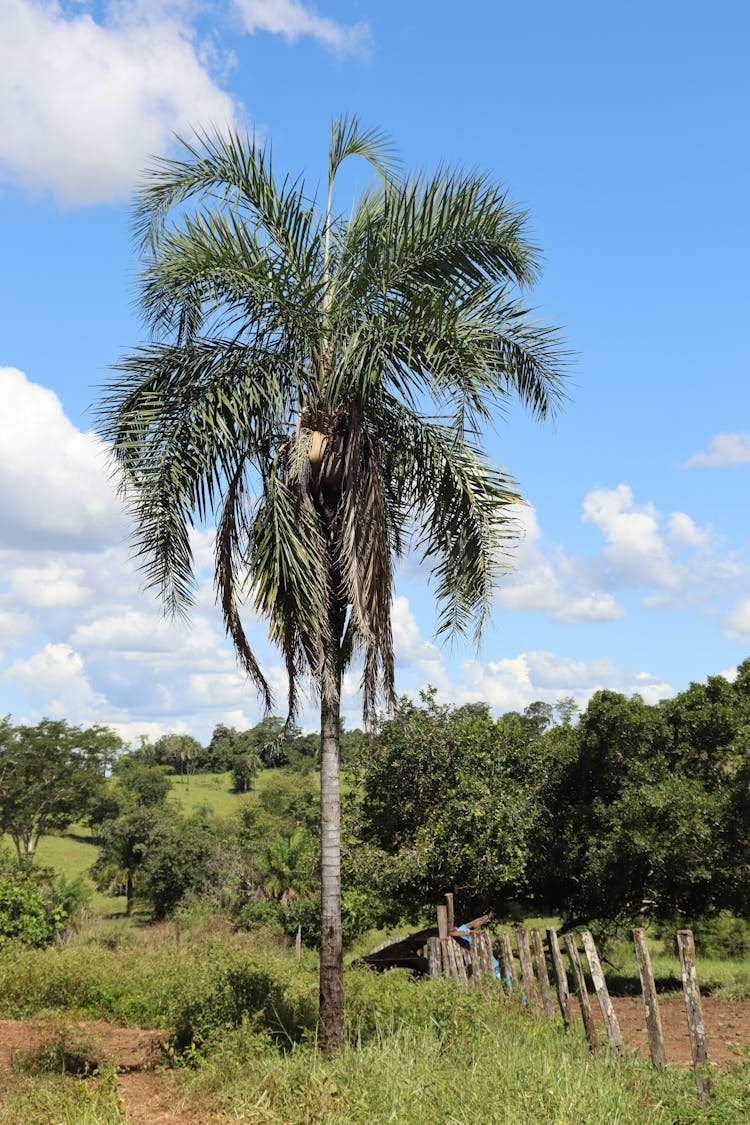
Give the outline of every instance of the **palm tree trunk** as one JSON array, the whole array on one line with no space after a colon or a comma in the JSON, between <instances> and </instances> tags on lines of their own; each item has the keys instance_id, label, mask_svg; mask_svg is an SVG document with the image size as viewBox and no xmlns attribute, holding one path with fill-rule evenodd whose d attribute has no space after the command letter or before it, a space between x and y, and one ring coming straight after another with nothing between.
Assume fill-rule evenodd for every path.
<instances>
[{"instance_id":1,"label":"palm tree trunk","mask_svg":"<svg viewBox=\"0 0 750 1125\"><path fill-rule=\"evenodd\" d=\"M341 905L340 844L340 699L341 676L338 672L333 698L327 698L324 691L321 704L321 935L320 958L320 1015L319 1043L323 1054L330 1054L343 1045L344 1023L343 958Z\"/></svg>"}]
</instances>

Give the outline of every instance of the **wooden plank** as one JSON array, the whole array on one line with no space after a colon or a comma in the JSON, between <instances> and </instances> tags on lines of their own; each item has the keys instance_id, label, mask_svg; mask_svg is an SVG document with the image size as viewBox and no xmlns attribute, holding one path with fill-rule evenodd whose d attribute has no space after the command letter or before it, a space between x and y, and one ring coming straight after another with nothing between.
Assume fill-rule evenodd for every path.
<instances>
[{"instance_id":1,"label":"wooden plank","mask_svg":"<svg viewBox=\"0 0 750 1125\"><path fill-rule=\"evenodd\" d=\"M589 931L583 931L581 936L600 1008L611 1048L616 1059L625 1057L625 1047L620 1027L608 990L593 936Z\"/></svg>"},{"instance_id":2,"label":"wooden plank","mask_svg":"<svg viewBox=\"0 0 750 1125\"><path fill-rule=\"evenodd\" d=\"M683 989L685 1000L694 1072L701 1105L707 1105L713 1094L713 1085L708 1058L707 1044L697 974L693 934L691 930L678 930L677 935L682 972Z\"/></svg>"},{"instance_id":3,"label":"wooden plank","mask_svg":"<svg viewBox=\"0 0 750 1125\"><path fill-rule=\"evenodd\" d=\"M549 1018L554 1018L554 1004L552 996L547 966L540 931L532 927L530 931L531 940L536 968L536 973L540 990L544 1014Z\"/></svg>"},{"instance_id":4,"label":"wooden plank","mask_svg":"<svg viewBox=\"0 0 750 1125\"><path fill-rule=\"evenodd\" d=\"M507 933L503 932L499 936L498 940L499 950L499 961L503 979L503 983L513 997L520 998L519 984L510 939Z\"/></svg>"},{"instance_id":5,"label":"wooden plank","mask_svg":"<svg viewBox=\"0 0 750 1125\"><path fill-rule=\"evenodd\" d=\"M548 947L552 961L556 982L556 992L562 1016L566 1029L570 1028L573 1023L573 1015L570 1000L567 977L556 931L552 928L547 928L546 932Z\"/></svg>"},{"instance_id":6,"label":"wooden plank","mask_svg":"<svg viewBox=\"0 0 750 1125\"><path fill-rule=\"evenodd\" d=\"M440 978L443 974L442 955L440 937L430 937L427 942L428 950L428 957L429 973L432 978Z\"/></svg>"},{"instance_id":7,"label":"wooden plank","mask_svg":"<svg viewBox=\"0 0 750 1125\"><path fill-rule=\"evenodd\" d=\"M538 1012L541 1006L533 969L529 938L527 930L520 928L515 931L517 946L528 1010Z\"/></svg>"},{"instance_id":8,"label":"wooden plank","mask_svg":"<svg viewBox=\"0 0 750 1125\"><path fill-rule=\"evenodd\" d=\"M460 933L482 927L489 921L489 915L485 915L462 924L460 929L454 926L451 932L451 936L455 936Z\"/></svg>"},{"instance_id":9,"label":"wooden plank","mask_svg":"<svg viewBox=\"0 0 750 1125\"><path fill-rule=\"evenodd\" d=\"M632 931L638 964L650 1053L652 1064L656 1069L663 1069L666 1064L663 1033L652 966L644 928L637 928Z\"/></svg>"},{"instance_id":10,"label":"wooden plank","mask_svg":"<svg viewBox=\"0 0 750 1125\"><path fill-rule=\"evenodd\" d=\"M438 905L436 909L438 929L438 935L441 940L447 939L449 935L448 922L448 913L446 905Z\"/></svg>"},{"instance_id":11,"label":"wooden plank","mask_svg":"<svg viewBox=\"0 0 750 1125\"><path fill-rule=\"evenodd\" d=\"M445 893L444 897L447 911L447 917L448 935L452 932L455 926L454 907L454 897L452 893Z\"/></svg>"},{"instance_id":12,"label":"wooden plank","mask_svg":"<svg viewBox=\"0 0 750 1125\"><path fill-rule=\"evenodd\" d=\"M575 936L570 933L565 933L564 938L573 971L586 1036L592 1053L599 1053L599 1039L595 1028L591 1006L584 975L577 947Z\"/></svg>"}]
</instances>

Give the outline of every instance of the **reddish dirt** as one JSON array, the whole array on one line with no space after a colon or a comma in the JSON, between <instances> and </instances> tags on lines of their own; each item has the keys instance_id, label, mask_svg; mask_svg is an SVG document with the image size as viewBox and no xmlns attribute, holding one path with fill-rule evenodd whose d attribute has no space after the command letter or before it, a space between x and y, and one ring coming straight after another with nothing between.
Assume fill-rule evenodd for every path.
<instances>
[{"instance_id":1,"label":"reddish dirt","mask_svg":"<svg viewBox=\"0 0 750 1125\"><path fill-rule=\"evenodd\" d=\"M709 1058L712 1063L721 1066L738 1063L743 1058L750 1058L750 1000L719 1000L703 997L702 1004ZM679 997L660 997L659 1006L667 1063L674 1065L690 1065L692 1061L685 1005L684 1000ZM613 998L613 1004L626 1046L646 1059L650 1058L643 1005L641 998ZM596 999L592 995L591 1000L595 1020L603 1038L604 1032Z\"/></svg>"},{"instance_id":2,"label":"reddish dirt","mask_svg":"<svg viewBox=\"0 0 750 1125\"><path fill-rule=\"evenodd\" d=\"M79 1041L93 1065L109 1062L122 1069L119 1081L128 1122L132 1125L213 1125L226 1120L208 1105L195 1101L178 1101L175 1085L168 1074L157 1069L168 1033L163 1031L125 1028L103 1022L50 1020L22 1021L0 1020L0 1071L9 1069L15 1057L59 1041L63 1034L68 1045ZM703 1009L710 1061L717 1066L730 1065L750 1056L750 1001L725 1001L703 998ZM690 1065L691 1057L684 1002L679 996L659 1000L667 1061L671 1065ZM642 1003L639 998L612 998L626 1047L648 1059L648 1044ZM598 1006L592 996L594 1013L598 1017Z\"/></svg>"}]
</instances>

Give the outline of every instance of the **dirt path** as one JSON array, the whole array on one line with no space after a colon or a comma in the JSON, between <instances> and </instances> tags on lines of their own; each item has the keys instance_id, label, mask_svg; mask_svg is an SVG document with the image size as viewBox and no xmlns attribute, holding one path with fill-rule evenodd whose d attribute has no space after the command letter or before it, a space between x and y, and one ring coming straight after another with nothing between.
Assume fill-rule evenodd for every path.
<instances>
[{"instance_id":1,"label":"dirt path","mask_svg":"<svg viewBox=\"0 0 750 1125\"><path fill-rule=\"evenodd\" d=\"M227 1120L206 1104L176 1100L176 1087L169 1074L156 1069L168 1034L164 1031L124 1028L100 1021L68 1021L59 1019L27 1021L0 1020L0 1070L8 1070L21 1053L37 1052L40 1047L60 1051L62 1046L75 1051L93 1067L109 1062L122 1070L119 1079L127 1121L133 1125L214 1125ZM750 1050L750 1001L724 1001L705 998L703 1004L710 1061L720 1066L736 1063ZM691 1058L684 1002L679 996L659 1000L668 1064L689 1066ZM648 1045L642 1003L638 998L614 998L613 1002L627 1047L648 1059Z\"/></svg>"}]
</instances>

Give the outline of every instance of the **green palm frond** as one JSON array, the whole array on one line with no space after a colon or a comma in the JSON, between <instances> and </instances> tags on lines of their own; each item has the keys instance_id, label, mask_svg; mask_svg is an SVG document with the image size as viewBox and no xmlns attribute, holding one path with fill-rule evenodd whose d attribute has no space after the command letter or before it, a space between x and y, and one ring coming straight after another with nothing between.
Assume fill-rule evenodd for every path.
<instances>
[{"instance_id":1,"label":"green palm frond","mask_svg":"<svg viewBox=\"0 0 750 1125\"><path fill-rule=\"evenodd\" d=\"M478 632L490 609L494 589L510 560L519 490L509 475L482 455L482 436L510 399L519 400L539 419L553 416L564 400L564 351L557 331L537 322L522 296L539 274L539 252L528 238L526 215L490 177L456 168L403 178L388 138L347 116L332 124L326 206L321 210L302 180L276 179L268 151L237 131L196 134L177 155L153 163L136 197L134 221L142 257L140 305L152 341L124 358L105 390L99 410L100 431L111 443L122 487L131 502L136 523L135 544L148 583L157 587L169 612L187 611L195 583L190 539L193 522L216 523L216 586L225 626L243 665L269 708L272 695L241 624L243 599L268 621L270 638L282 651L288 675L290 715L297 709L300 680L306 673L324 698L336 696L344 668L360 654L364 713L371 717L379 699L394 704L394 662L391 617L394 563L404 551L415 550L433 568L441 634ZM367 161L376 178L346 218L334 211L334 182L343 161L355 156Z\"/></svg>"}]
</instances>

